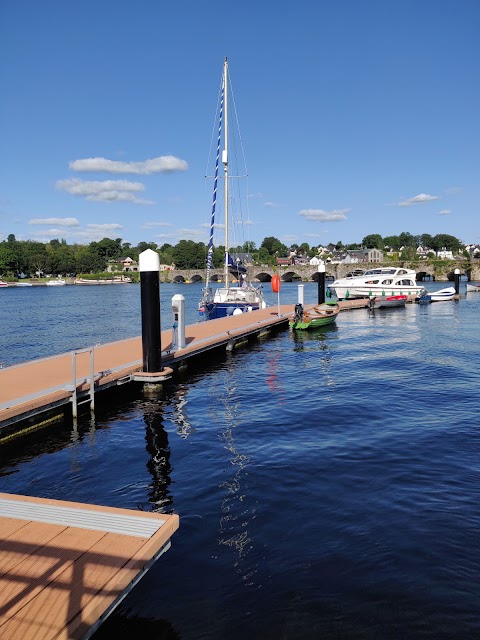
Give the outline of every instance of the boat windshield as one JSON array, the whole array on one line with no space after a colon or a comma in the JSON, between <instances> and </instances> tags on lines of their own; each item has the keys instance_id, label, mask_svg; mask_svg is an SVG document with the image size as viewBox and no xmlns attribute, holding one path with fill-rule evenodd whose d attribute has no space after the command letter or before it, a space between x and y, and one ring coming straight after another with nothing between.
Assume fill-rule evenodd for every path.
<instances>
[{"instance_id":1,"label":"boat windshield","mask_svg":"<svg viewBox=\"0 0 480 640\"><path fill-rule=\"evenodd\" d=\"M372 269L365 271L364 275L366 276L371 275L375 275L379 274L383 275L388 274L395 274L397 270L396 269L388 268L375 268L377 269Z\"/></svg>"}]
</instances>

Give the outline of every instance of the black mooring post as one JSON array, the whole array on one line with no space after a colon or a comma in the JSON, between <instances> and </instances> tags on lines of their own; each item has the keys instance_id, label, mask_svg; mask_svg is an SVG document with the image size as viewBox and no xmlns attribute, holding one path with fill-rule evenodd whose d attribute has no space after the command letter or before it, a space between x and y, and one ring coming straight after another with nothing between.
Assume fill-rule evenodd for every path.
<instances>
[{"instance_id":1,"label":"black mooring post","mask_svg":"<svg viewBox=\"0 0 480 640\"><path fill-rule=\"evenodd\" d=\"M318 265L318 304L325 304L325 265L323 262Z\"/></svg>"},{"instance_id":2,"label":"black mooring post","mask_svg":"<svg viewBox=\"0 0 480 640\"><path fill-rule=\"evenodd\" d=\"M139 267L140 273L141 295L142 337L143 363L143 371L151 373L162 371L161 354L160 296L159 289L159 274L160 266L159 255L150 248L139 254Z\"/></svg>"},{"instance_id":3,"label":"black mooring post","mask_svg":"<svg viewBox=\"0 0 480 640\"><path fill-rule=\"evenodd\" d=\"M456 295L459 295L460 285L460 271L457 267L454 272L454 281L455 291Z\"/></svg>"}]
</instances>

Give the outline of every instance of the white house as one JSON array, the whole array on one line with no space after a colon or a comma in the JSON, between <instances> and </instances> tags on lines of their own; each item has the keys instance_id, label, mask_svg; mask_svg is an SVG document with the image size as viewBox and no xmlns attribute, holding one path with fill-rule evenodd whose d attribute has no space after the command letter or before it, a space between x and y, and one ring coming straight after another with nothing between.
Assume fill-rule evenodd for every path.
<instances>
[{"instance_id":1,"label":"white house","mask_svg":"<svg viewBox=\"0 0 480 640\"><path fill-rule=\"evenodd\" d=\"M452 251L447 251L446 248L442 248L442 250L436 251L436 257L438 258L445 259L449 259L453 260L454 258Z\"/></svg>"}]
</instances>

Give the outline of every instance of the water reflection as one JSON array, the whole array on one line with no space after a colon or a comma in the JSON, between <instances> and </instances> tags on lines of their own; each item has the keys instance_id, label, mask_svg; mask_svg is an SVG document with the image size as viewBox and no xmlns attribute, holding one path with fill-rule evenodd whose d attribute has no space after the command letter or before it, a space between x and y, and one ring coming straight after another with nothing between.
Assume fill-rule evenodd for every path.
<instances>
[{"instance_id":1,"label":"water reflection","mask_svg":"<svg viewBox=\"0 0 480 640\"><path fill-rule=\"evenodd\" d=\"M177 434L183 439L187 439L195 431L187 417L187 408L188 402L187 389L187 385L179 385L170 401L173 406L173 414L171 418L177 427Z\"/></svg>"},{"instance_id":2,"label":"water reflection","mask_svg":"<svg viewBox=\"0 0 480 640\"><path fill-rule=\"evenodd\" d=\"M320 327L316 329L312 329L307 331L290 331L295 344L294 351L303 351L307 344L313 342L324 342L327 336L338 331L336 324L332 324L324 327ZM326 349L326 344L321 347Z\"/></svg>"},{"instance_id":3,"label":"water reflection","mask_svg":"<svg viewBox=\"0 0 480 640\"><path fill-rule=\"evenodd\" d=\"M236 440L236 431L241 427L242 421L241 410L242 406L237 387L238 377L234 367L228 371L223 398L223 420L224 428L221 434L223 445L228 454L232 471L227 479L218 486L225 492L221 505L222 514L219 523L219 544L233 549L235 553L233 565L239 574L243 572L241 562L252 546L252 540L249 534L249 524L255 517L256 510L248 507L248 498L244 484L250 459L241 449ZM241 576L250 582L254 572L250 571L252 565L248 564L249 574Z\"/></svg>"},{"instance_id":4,"label":"water reflection","mask_svg":"<svg viewBox=\"0 0 480 640\"><path fill-rule=\"evenodd\" d=\"M146 443L146 450L150 456L146 466L152 477L152 481L149 487L149 500L154 506L153 510L163 513L173 513L173 498L169 490L171 479L170 449L167 432L164 427L162 403L152 401L143 403L144 420L146 425L145 437Z\"/></svg>"},{"instance_id":5,"label":"water reflection","mask_svg":"<svg viewBox=\"0 0 480 640\"><path fill-rule=\"evenodd\" d=\"M273 394L279 394L279 404L285 404L285 397L283 396L284 386L284 378L279 374L281 363L282 353L277 353L273 355L267 355L267 368L268 373L266 381L269 391Z\"/></svg>"}]
</instances>

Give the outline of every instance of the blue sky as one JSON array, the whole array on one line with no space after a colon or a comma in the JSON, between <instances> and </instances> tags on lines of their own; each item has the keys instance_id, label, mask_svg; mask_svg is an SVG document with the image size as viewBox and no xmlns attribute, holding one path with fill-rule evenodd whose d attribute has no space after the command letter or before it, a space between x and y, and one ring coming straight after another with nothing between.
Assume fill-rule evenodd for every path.
<instances>
[{"instance_id":1,"label":"blue sky","mask_svg":"<svg viewBox=\"0 0 480 640\"><path fill-rule=\"evenodd\" d=\"M77 3L48 0L2 0L0 12L0 241L12 233L19 239L65 238L70 245L110 237L136 244L140 241L175 244L182 238L207 242L212 198L212 166L208 162L223 59L227 55L248 170L248 198L244 209L245 233L234 240L252 239L258 246L265 236L275 236L286 244L359 243L366 234L397 235L402 232L454 235L466 243L480 243L480 123L480 1L471 0L308 0L265 2L250 0L226 4L194 0L85 1Z\"/></svg>"}]
</instances>

